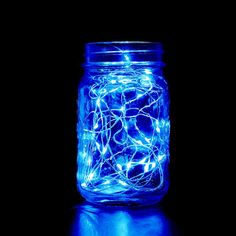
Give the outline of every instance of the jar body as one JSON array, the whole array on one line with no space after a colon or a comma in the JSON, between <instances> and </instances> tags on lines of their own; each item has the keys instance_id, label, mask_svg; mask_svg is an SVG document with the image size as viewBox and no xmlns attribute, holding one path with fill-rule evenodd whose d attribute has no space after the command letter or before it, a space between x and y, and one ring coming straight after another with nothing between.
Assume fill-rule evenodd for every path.
<instances>
[{"instance_id":1,"label":"jar body","mask_svg":"<svg viewBox=\"0 0 236 236\"><path fill-rule=\"evenodd\" d=\"M78 173L77 171L78 188L83 197L90 202L97 203L120 205L139 205L152 204L160 201L167 191L169 183L168 177L169 151L169 134L170 130L169 111L169 100L168 85L162 74L160 66L154 65L134 65L131 63L119 65L112 65L108 64L100 66L91 66L86 69L79 87L78 104L78 122L77 126L78 144Z\"/></svg>"}]
</instances>

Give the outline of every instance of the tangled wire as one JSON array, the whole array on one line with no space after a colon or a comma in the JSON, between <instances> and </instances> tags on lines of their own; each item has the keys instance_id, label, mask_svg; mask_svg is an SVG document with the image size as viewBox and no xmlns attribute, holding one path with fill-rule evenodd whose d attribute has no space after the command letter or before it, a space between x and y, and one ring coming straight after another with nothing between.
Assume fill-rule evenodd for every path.
<instances>
[{"instance_id":1,"label":"tangled wire","mask_svg":"<svg viewBox=\"0 0 236 236\"><path fill-rule=\"evenodd\" d=\"M84 94L86 102L84 106L84 117L81 116L79 126L82 133L81 140L79 144L79 157L83 166L80 177L81 187L86 190L106 194L112 194L131 193L134 191L152 191L162 187L164 179L165 164L168 160L169 138L169 129L170 127L168 113L166 109L166 104L168 101L166 89L155 81L159 80L164 83L164 79L160 76L153 75L151 69L126 69L125 73L114 69L104 75L91 76L90 81L93 81L84 90Z\"/></svg>"}]
</instances>

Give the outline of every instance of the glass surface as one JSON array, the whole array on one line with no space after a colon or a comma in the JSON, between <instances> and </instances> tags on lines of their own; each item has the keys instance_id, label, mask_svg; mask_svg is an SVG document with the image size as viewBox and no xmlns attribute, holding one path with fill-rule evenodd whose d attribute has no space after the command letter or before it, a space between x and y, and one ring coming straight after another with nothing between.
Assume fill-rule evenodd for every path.
<instances>
[{"instance_id":1,"label":"glass surface","mask_svg":"<svg viewBox=\"0 0 236 236\"><path fill-rule=\"evenodd\" d=\"M72 212L73 216L69 231L69 236L111 236L109 235L116 236L160 236L172 236L183 235L179 228L177 226L161 209L157 208L137 208L133 209L125 208L107 208L97 207L87 204L82 204L74 208Z\"/></svg>"},{"instance_id":2,"label":"glass surface","mask_svg":"<svg viewBox=\"0 0 236 236\"><path fill-rule=\"evenodd\" d=\"M86 62L84 66L84 75L80 83L78 101L78 123L77 127L78 141L78 170L77 175L79 192L89 201L96 203L123 205L152 204L159 201L165 194L168 188L169 139L170 126L169 115L169 102L168 85L162 74L162 67L161 56L163 51L159 43L141 42L105 42L101 43L90 43L86 45Z\"/></svg>"}]
</instances>

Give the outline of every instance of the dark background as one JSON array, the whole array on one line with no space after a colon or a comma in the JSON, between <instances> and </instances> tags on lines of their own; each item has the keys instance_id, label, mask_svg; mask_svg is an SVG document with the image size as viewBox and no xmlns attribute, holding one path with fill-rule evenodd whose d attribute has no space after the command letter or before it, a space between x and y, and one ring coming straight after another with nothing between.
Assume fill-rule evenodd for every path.
<instances>
[{"instance_id":1,"label":"dark background","mask_svg":"<svg viewBox=\"0 0 236 236\"><path fill-rule=\"evenodd\" d=\"M14 116L18 115L16 126L19 130L14 130L19 148L9 150L18 153L21 149L23 158L17 158L15 167L20 173L17 178L14 190L17 194L18 205L25 211L29 209L24 225L28 228L32 227L31 232L42 231L43 235L63 235L71 220L70 209L83 201L76 189L76 171L77 141L76 137L77 87L83 72L82 64L84 60L84 43L98 41L127 40L158 41L163 44L165 52L163 60L166 64L164 74L169 85L171 102L170 113L171 120L170 167L171 188L161 204L166 213L186 235L210 235L213 231L226 230L222 223L230 217L222 213L227 199L227 186L224 177L226 162L222 161L228 150L223 146L227 140L225 118L223 114L228 110L227 105L223 100L228 95L225 87L227 80L221 71L222 61L227 60L222 54L227 43L227 24L221 21L218 13L206 7L190 7L185 10L180 6L171 5L165 8L147 3L140 6L114 3L96 6L91 4L75 6L56 5L42 7L38 12L32 11L26 15L21 15L23 21L14 20L15 32L11 40L16 47L11 70L17 70L18 77L10 82L14 83L10 90L14 97ZM22 218L20 213L16 219ZM24 167L19 170L18 165Z\"/></svg>"}]
</instances>

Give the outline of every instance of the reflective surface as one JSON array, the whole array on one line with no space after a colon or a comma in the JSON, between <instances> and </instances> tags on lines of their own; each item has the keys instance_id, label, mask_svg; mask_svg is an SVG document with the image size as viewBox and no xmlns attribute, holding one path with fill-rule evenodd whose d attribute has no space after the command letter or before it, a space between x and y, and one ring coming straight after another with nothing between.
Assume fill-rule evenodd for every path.
<instances>
[{"instance_id":1,"label":"reflective surface","mask_svg":"<svg viewBox=\"0 0 236 236\"><path fill-rule=\"evenodd\" d=\"M78 122L77 126L78 148L78 169L77 174L78 188L82 196L89 202L111 205L147 205L159 202L166 193L169 185L168 171L169 159L169 139L170 131L169 108L169 93L167 81L163 76L161 58L162 51L159 43L149 43L108 42L87 44L87 60L84 67L84 75L81 79L78 91ZM151 56L155 55L155 59Z\"/></svg>"},{"instance_id":2,"label":"reflective surface","mask_svg":"<svg viewBox=\"0 0 236 236\"><path fill-rule=\"evenodd\" d=\"M171 220L159 209L155 207L144 208L115 208L109 207L103 208L94 206L92 205L85 204L76 206L73 210L75 214L69 232L69 236L98 236L102 235L123 236L142 236L146 235L150 236L154 235L159 236L163 236L182 235Z\"/></svg>"}]
</instances>

